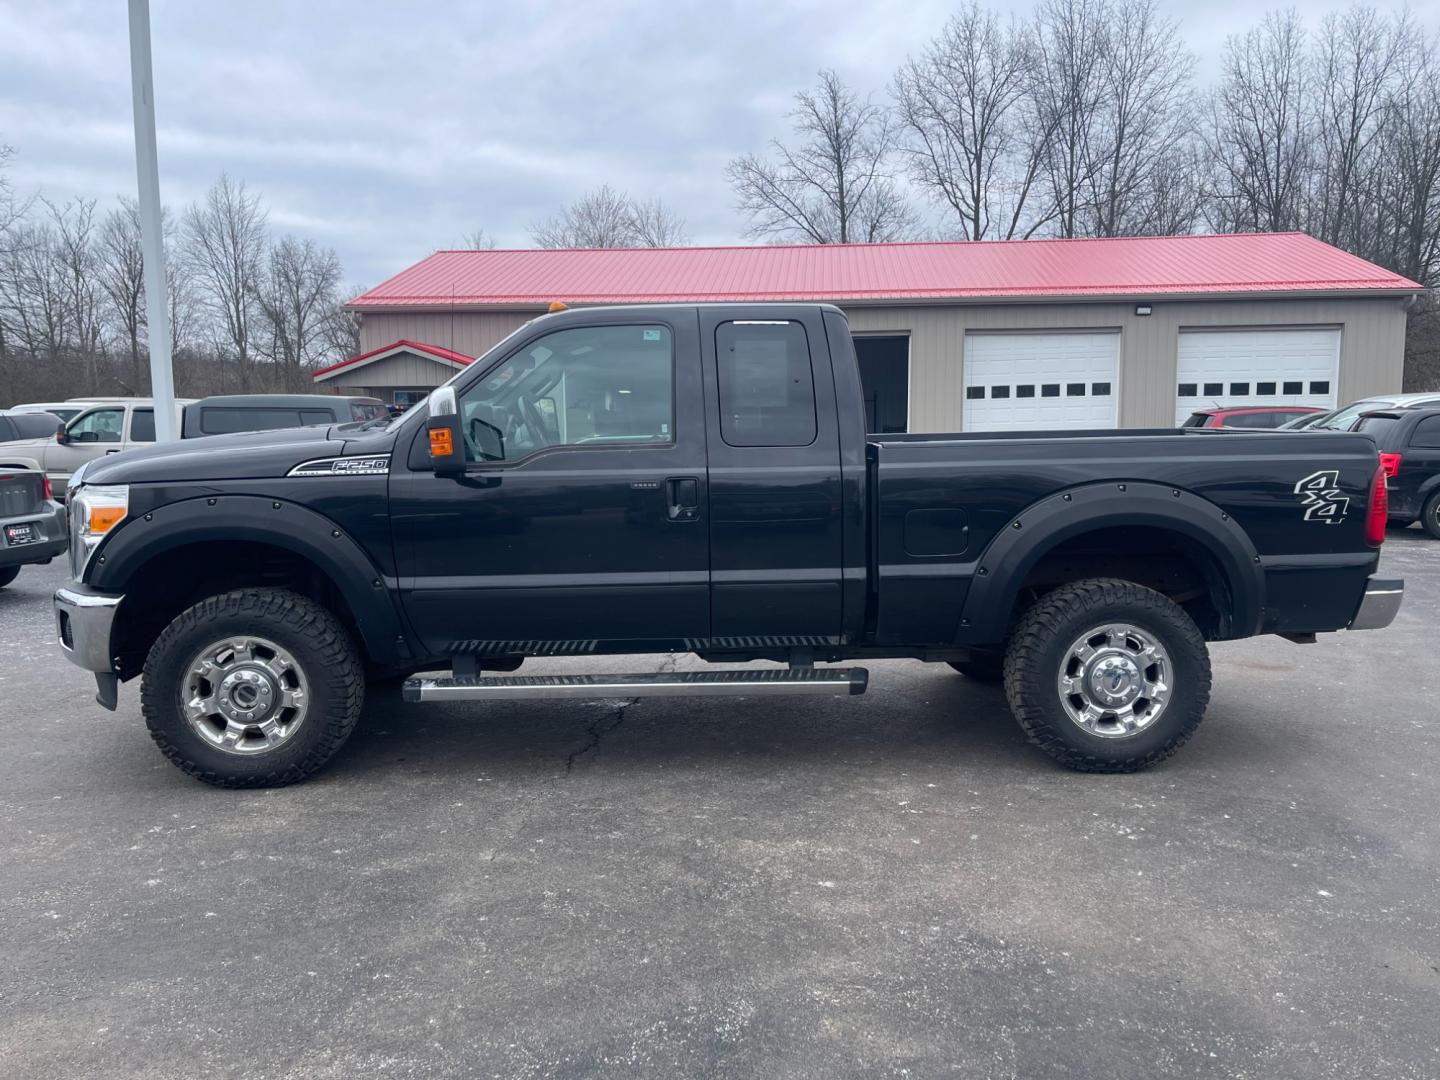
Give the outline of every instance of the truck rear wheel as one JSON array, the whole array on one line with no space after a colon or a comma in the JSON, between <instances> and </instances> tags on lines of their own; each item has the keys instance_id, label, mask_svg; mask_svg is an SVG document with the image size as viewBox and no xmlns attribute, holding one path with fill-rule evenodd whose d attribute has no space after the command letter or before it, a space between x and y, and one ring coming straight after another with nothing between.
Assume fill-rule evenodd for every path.
<instances>
[{"instance_id":1,"label":"truck rear wheel","mask_svg":"<svg viewBox=\"0 0 1440 1080\"><path fill-rule=\"evenodd\" d=\"M1089 772L1129 772L1145 768L1167 758L1195 732L1207 707L1211 683L1210 661L1203 637L1189 615L1165 596L1135 583L1115 579L1088 579L1064 585L1043 596L1021 619L1012 638L1005 660L1005 689L1013 713L1031 741L1064 766Z\"/></svg>"},{"instance_id":2,"label":"truck rear wheel","mask_svg":"<svg viewBox=\"0 0 1440 1080\"><path fill-rule=\"evenodd\" d=\"M142 709L149 731L162 752L187 774L214 785L233 788L276 787L303 780L321 768L346 741L358 720L364 696L364 670L349 632L329 611L301 594L279 589L247 589L210 597L184 611L168 625L149 652L143 674Z\"/></svg>"}]
</instances>

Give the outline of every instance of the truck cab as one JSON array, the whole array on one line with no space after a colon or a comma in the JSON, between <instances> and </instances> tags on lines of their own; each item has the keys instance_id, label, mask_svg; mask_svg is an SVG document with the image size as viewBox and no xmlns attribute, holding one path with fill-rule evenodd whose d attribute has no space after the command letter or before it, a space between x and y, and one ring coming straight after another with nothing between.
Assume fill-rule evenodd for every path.
<instances>
[{"instance_id":1,"label":"truck cab","mask_svg":"<svg viewBox=\"0 0 1440 1080\"><path fill-rule=\"evenodd\" d=\"M97 675L101 703L114 708L120 682L142 676L142 710L159 747L184 770L214 783L252 787L301 779L322 766L358 720L366 678L408 676L404 698L415 703L562 696L861 693L867 669L818 666L905 657L946 663L969 677L1004 682L1011 709L1036 745L1070 768L1110 772L1143 768L1173 753L1200 724L1211 684L1206 642L1272 632L1302 643L1323 632L1386 626L1398 609L1404 586L1375 575L1385 523L1384 486L1374 443L1362 434L1165 430L867 436L858 367L844 314L822 304L686 305L569 309L531 321L399 419L237 435L122 454L88 468L71 500L73 582L56 595L58 629L66 654ZM532 676L511 674L530 657L640 654L687 652L718 664L770 660L783 667L655 674Z\"/></svg>"}]
</instances>

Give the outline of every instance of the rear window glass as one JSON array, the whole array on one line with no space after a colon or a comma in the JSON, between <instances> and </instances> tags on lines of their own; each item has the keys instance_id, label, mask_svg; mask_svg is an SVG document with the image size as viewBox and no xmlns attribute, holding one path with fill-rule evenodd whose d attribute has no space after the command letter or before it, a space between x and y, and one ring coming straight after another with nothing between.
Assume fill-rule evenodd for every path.
<instances>
[{"instance_id":1,"label":"rear window glass","mask_svg":"<svg viewBox=\"0 0 1440 1080\"><path fill-rule=\"evenodd\" d=\"M290 428L334 422L334 415L327 410L262 407L213 406L201 409L200 434L211 435Z\"/></svg>"},{"instance_id":2,"label":"rear window glass","mask_svg":"<svg viewBox=\"0 0 1440 1080\"><path fill-rule=\"evenodd\" d=\"M156 434L154 413L153 409L136 409L132 416L131 425L131 440L137 442L156 442Z\"/></svg>"},{"instance_id":3,"label":"rear window glass","mask_svg":"<svg viewBox=\"0 0 1440 1080\"><path fill-rule=\"evenodd\" d=\"M715 330L722 438L730 446L804 446L813 443L817 434L814 384L808 340L804 327L799 321L724 321Z\"/></svg>"},{"instance_id":4,"label":"rear window glass","mask_svg":"<svg viewBox=\"0 0 1440 1080\"><path fill-rule=\"evenodd\" d=\"M1399 423L1398 418L1387 416L1368 416L1360 419L1354 430L1371 435L1379 440Z\"/></svg>"},{"instance_id":5,"label":"rear window glass","mask_svg":"<svg viewBox=\"0 0 1440 1080\"><path fill-rule=\"evenodd\" d=\"M1180 426L1188 428L1198 428L1206 426L1210 419L1210 415L1205 413L1194 413Z\"/></svg>"},{"instance_id":6,"label":"rear window glass","mask_svg":"<svg viewBox=\"0 0 1440 1080\"><path fill-rule=\"evenodd\" d=\"M0 422L8 421L8 425L13 432L12 438L27 439L54 436L62 420L53 414L45 413L34 413L24 414L16 413L4 418Z\"/></svg>"},{"instance_id":7,"label":"rear window glass","mask_svg":"<svg viewBox=\"0 0 1440 1080\"><path fill-rule=\"evenodd\" d=\"M1434 416L1421 419L1411 437L1410 444L1418 448L1440 448L1440 416Z\"/></svg>"}]
</instances>

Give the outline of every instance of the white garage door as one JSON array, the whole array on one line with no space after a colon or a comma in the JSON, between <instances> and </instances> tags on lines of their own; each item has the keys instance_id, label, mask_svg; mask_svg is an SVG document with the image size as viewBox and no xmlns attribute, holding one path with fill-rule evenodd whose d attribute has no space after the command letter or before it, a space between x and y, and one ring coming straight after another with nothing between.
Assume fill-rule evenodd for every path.
<instances>
[{"instance_id":1,"label":"white garage door","mask_svg":"<svg viewBox=\"0 0 1440 1080\"><path fill-rule=\"evenodd\" d=\"M1181 330L1179 339L1176 422L1181 422L1195 410L1222 407L1308 405L1335 408L1340 344L1340 329L1248 329L1217 331Z\"/></svg>"},{"instance_id":2,"label":"white garage door","mask_svg":"<svg viewBox=\"0 0 1440 1080\"><path fill-rule=\"evenodd\" d=\"M963 425L965 431L1032 430L1115 427L1118 386L1119 333L1101 332L966 334L964 364L965 390Z\"/></svg>"}]
</instances>

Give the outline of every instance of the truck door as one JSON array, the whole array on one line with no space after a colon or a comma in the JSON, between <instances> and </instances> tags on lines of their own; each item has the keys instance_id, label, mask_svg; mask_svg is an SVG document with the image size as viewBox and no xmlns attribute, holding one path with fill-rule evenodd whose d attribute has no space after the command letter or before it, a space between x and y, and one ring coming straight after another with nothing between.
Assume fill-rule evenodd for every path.
<instances>
[{"instance_id":1,"label":"truck door","mask_svg":"<svg viewBox=\"0 0 1440 1080\"><path fill-rule=\"evenodd\" d=\"M818 308L767 308L765 319L748 318L744 309L701 308L700 332L704 363L710 486L709 507L712 647L823 645L838 642L842 627L842 496L838 423L825 331Z\"/></svg>"},{"instance_id":2,"label":"truck door","mask_svg":"<svg viewBox=\"0 0 1440 1080\"><path fill-rule=\"evenodd\" d=\"M437 477L429 470L424 428L417 430L405 462L391 469L390 503L400 591L415 630L434 654L509 655L702 648L709 632L707 500L700 358L694 308L657 318L653 312L598 311L548 331L543 321L498 361L455 387L466 441L467 473L459 479Z\"/></svg>"}]
</instances>

